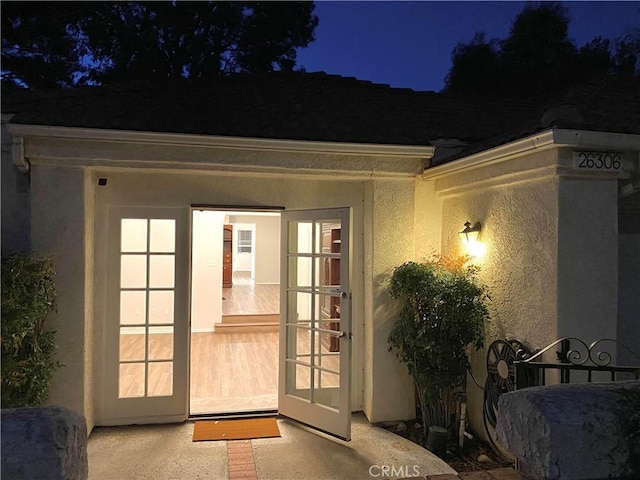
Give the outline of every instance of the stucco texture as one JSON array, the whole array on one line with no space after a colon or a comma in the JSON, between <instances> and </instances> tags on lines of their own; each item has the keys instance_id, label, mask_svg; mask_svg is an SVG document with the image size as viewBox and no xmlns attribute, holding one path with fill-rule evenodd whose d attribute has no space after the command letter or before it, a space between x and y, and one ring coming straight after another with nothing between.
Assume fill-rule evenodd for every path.
<instances>
[{"instance_id":1,"label":"stucco texture","mask_svg":"<svg viewBox=\"0 0 640 480\"><path fill-rule=\"evenodd\" d=\"M485 255L472 261L481 268L479 280L488 286L491 294L489 305L491 319L486 325L485 342L487 346L495 339L517 339L533 347L545 346L557 337L556 322L557 291L555 278L557 246L557 178L549 177L539 181L505 186L501 188L469 193L444 199L443 230L443 252L453 254L464 254L458 234L467 220L473 223L480 220L482 227L480 240L485 247ZM468 384L468 398L469 418L475 432L483 431L482 420L482 410L483 392L470 380ZM484 383L486 376L486 350L482 349L472 353L472 365L474 374L480 383Z\"/></svg>"},{"instance_id":2,"label":"stucco texture","mask_svg":"<svg viewBox=\"0 0 640 480\"><path fill-rule=\"evenodd\" d=\"M63 366L54 375L48 403L62 405L85 415L89 430L93 425L92 394L92 375L91 366L92 348L91 333L92 328L91 301L86 297L93 292L87 282L92 276L91 266L86 264L87 244L91 244L93 239L85 224L85 213L89 213L85 202L91 205L91 192L85 191L85 171L80 168L59 167L35 165L31 169L31 232L33 253L48 255L53 261L56 271L57 309L47 318L47 328L56 331L57 359Z\"/></svg>"},{"instance_id":3,"label":"stucco texture","mask_svg":"<svg viewBox=\"0 0 640 480\"><path fill-rule=\"evenodd\" d=\"M433 185L432 194L428 187L423 187L425 197L442 201L441 253L448 254L464 253L458 234L464 227L464 222L480 222L482 227L479 239L484 247L484 254L472 260L481 268L479 279L488 286L491 294L490 311L491 319L486 327L485 346L497 339L517 339L532 349L542 348L562 336L568 335L582 338L587 342L604 337L616 338L617 272L617 178L608 174L598 175L571 170L571 150L551 148L525 155L509 157L449 173L439 174L437 169L425 172L425 180ZM482 417L483 391L469 379L468 384L468 417L473 430L484 436ZM472 369L481 386L486 380L486 351L480 350L472 353ZM430 240L423 243L427 246L436 242ZM422 236L428 240L432 234L427 233Z\"/></svg>"},{"instance_id":4,"label":"stucco texture","mask_svg":"<svg viewBox=\"0 0 640 480\"><path fill-rule=\"evenodd\" d=\"M26 252L30 250L30 203L29 178L28 174L20 172L13 162L11 154L12 140L6 129L4 121L1 126L1 137L2 141L0 178L1 184L1 203L2 207L1 226L1 246L3 254L17 251Z\"/></svg>"},{"instance_id":5,"label":"stucco texture","mask_svg":"<svg viewBox=\"0 0 640 480\"><path fill-rule=\"evenodd\" d=\"M365 272L367 289L365 296L365 305L371 308L371 322L365 325L365 380L364 389L365 410L371 422L415 418L414 386L405 366L398 361L394 352L388 352L388 337L399 310L399 305L392 300L388 292L388 281L393 268L415 257L414 224L414 182L388 180L372 182L368 187L367 203L371 205L371 215L366 218L365 235L370 236L366 258L370 259L371 263Z\"/></svg>"}]
</instances>

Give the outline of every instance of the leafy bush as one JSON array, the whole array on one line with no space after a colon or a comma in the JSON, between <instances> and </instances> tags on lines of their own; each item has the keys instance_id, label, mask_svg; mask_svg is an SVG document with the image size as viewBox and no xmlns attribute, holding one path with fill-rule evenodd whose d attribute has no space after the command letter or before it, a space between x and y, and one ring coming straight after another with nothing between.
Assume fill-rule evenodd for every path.
<instances>
[{"instance_id":1,"label":"leafy bush","mask_svg":"<svg viewBox=\"0 0 640 480\"><path fill-rule=\"evenodd\" d=\"M48 397L50 380L56 368L60 366L53 358L55 350L55 332L44 331L44 322L49 312L53 310L56 293L53 279L54 271L51 261L43 258L36 258L20 253L2 257L1 268L1 312L2 316L1 335L2 386L1 397L2 408L41 406Z\"/></svg>"},{"instance_id":2,"label":"leafy bush","mask_svg":"<svg viewBox=\"0 0 640 480\"><path fill-rule=\"evenodd\" d=\"M482 347L484 336L484 322L490 319L487 304L489 295L485 286L479 284L476 279L478 268L474 266L466 266L466 257L436 257L423 263L408 262L395 268L391 277L389 290L392 297L403 300L401 312L389 335L389 350L396 349L398 358L405 364L416 385L425 434L428 426L448 427L450 419L449 411L455 391L464 390L467 372L471 367L467 348L471 343L477 349Z\"/></svg>"}]
</instances>

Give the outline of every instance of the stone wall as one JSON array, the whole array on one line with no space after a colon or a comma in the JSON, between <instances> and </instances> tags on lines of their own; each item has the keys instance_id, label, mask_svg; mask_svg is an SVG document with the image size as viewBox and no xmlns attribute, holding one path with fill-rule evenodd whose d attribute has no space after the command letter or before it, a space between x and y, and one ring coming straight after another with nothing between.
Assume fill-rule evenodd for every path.
<instances>
[{"instance_id":1,"label":"stone wall","mask_svg":"<svg viewBox=\"0 0 640 480\"><path fill-rule=\"evenodd\" d=\"M59 480L66 479L80 480L88 478L87 437L87 429L84 417L76 412L59 406L52 406L44 408L23 408L2 410L1 418L2 478L18 480L23 479L42 479Z\"/></svg>"},{"instance_id":2,"label":"stone wall","mask_svg":"<svg viewBox=\"0 0 640 480\"><path fill-rule=\"evenodd\" d=\"M602 480L610 478L625 479L640 478L640 381L572 385L568 384L529 388L503 394L498 401L498 418L497 431L498 441L520 461L520 468L524 479L562 480Z\"/></svg>"}]
</instances>

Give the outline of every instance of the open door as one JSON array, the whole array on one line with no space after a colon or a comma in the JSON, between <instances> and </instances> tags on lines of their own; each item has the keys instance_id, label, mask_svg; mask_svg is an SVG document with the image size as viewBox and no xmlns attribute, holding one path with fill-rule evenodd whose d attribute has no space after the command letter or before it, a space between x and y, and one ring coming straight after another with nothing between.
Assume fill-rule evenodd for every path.
<instances>
[{"instance_id":1,"label":"open door","mask_svg":"<svg viewBox=\"0 0 640 480\"><path fill-rule=\"evenodd\" d=\"M188 414L187 390L188 372L188 330L189 326L188 293L189 223L188 208L112 207L109 209L108 270L108 320L105 333L106 361L101 400L105 417L104 424L158 423L184 421Z\"/></svg>"},{"instance_id":2,"label":"open door","mask_svg":"<svg viewBox=\"0 0 640 480\"><path fill-rule=\"evenodd\" d=\"M351 329L350 258L351 218L350 208L316 210L286 211L282 214L280 346L278 403L279 413L324 432L345 440L350 440L351 403Z\"/></svg>"}]
</instances>

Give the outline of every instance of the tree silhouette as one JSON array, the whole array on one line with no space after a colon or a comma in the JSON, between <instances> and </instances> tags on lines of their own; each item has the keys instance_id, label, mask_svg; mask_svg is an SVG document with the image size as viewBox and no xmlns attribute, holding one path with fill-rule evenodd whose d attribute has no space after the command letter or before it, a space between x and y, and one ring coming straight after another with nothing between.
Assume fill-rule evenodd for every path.
<instances>
[{"instance_id":1,"label":"tree silhouette","mask_svg":"<svg viewBox=\"0 0 640 480\"><path fill-rule=\"evenodd\" d=\"M77 83L111 83L142 79L155 80L194 77L203 78L235 72L262 72L294 69L296 61L296 49L307 46L313 39L318 20L313 14L313 2L92 2L70 3L3 2L2 78L33 87L68 86Z\"/></svg>"},{"instance_id":2,"label":"tree silhouette","mask_svg":"<svg viewBox=\"0 0 640 480\"><path fill-rule=\"evenodd\" d=\"M452 53L452 65L445 80L445 91L456 93L510 97L532 95L566 87L598 76L609 75L635 75L639 74L640 44L638 32L631 32L624 38L614 42L597 37L589 43L578 49L568 37L569 18L566 9L558 2L545 2L537 5L527 4L514 20L507 39L487 41L483 33L477 33L469 44L457 44Z\"/></svg>"}]
</instances>

